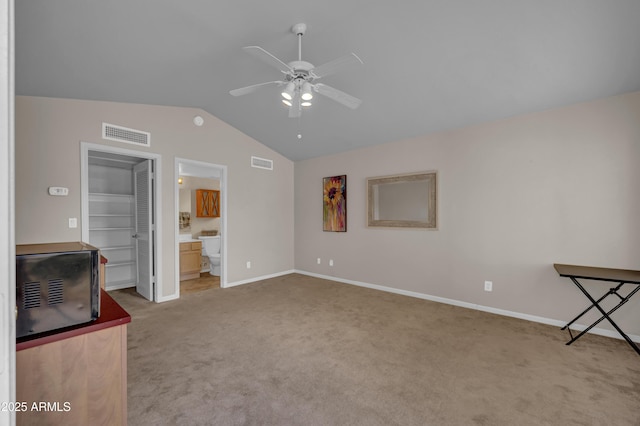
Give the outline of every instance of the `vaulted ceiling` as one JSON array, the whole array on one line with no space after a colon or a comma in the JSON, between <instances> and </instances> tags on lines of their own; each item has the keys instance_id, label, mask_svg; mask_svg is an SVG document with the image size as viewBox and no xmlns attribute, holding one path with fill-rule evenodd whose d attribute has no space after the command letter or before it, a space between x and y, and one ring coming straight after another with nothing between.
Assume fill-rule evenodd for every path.
<instances>
[{"instance_id":1,"label":"vaulted ceiling","mask_svg":"<svg viewBox=\"0 0 640 426\"><path fill-rule=\"evenodd\" d=\"M440 0L406 1L323 0L319 1L257 0L21 0L16 2L16 95L24 95L194 107L198 106L294 161L320 156L617 94L640 90L640 0ZM298 58L298 45L290 27L303 21L308 27L302 42L302 58L318 66L354 51L364 64L351 64L321 81L361 99L364 103L355 111L317 94L312 105L298 118L290 118L280 99L278 86L268 87L242 97L230 96L229 89L280 79L283 73L243 51L242 46L258 45L287 63Z\"/></svg>"}]
</instances>

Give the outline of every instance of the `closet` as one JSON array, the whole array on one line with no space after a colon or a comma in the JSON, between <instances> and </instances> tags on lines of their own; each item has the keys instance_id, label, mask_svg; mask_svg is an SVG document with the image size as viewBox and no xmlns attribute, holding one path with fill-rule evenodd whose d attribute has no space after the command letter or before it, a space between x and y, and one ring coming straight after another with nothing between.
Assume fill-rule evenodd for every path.
<instances>
[{"instance_id":1,"label":"closet","mask_svg":"<svg viewBox=\"0 0 640 426\"><path fill-rule=\"evenodd\" d=\"M101 254L107 259L105 284L106 290L112 290L136 286L138 274L136 261L135 220L135 209L133 167L144 159L121 155L94 151L89 151L88 162L88 182L89 192L88 197L89 239L88 243L97 247L101 250Z\"/></svg>"}]
</instances>

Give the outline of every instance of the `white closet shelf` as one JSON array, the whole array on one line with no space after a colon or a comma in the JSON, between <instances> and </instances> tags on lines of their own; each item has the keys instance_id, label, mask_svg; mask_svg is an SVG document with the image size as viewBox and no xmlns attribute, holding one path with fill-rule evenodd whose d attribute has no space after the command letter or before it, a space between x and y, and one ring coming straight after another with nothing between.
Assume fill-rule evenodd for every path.
<instances>
[{"instance_id":1,"label":"white closet shelf","mask_svg":"<svg viewBox=\"0 0 640 426\"><path fill-rule=\"evenodd\" d=\"M92 192L94 193L89 193L89 196L97 196L116 197L120 197L133 198L133 194L126 194L106 193L98 193Z\"/></svg>"},{"instance_id":2,"label":"white closet shelf","mask_svg":"<svg viewBox=\"0 0 640 426\"><path fill-rule=\"evenodd\" d=\"M118 246L114 246L104 247L100 248L101 251L123 250L124 249L134 249L135 247L135 245L122 245Z\"/></svg>"},{"instance_id":3,"label":"white closet shelf","mask_svg":"<svg viewBox=\"0 0 640 426\"><path fill-rule=\"evenodd\" d=\"M100 228L89 228L90 231L103 231L122 230L132 230L135 228L133 227L104 227Z\"/></svg>"},{"instance_id":4,"label":"white closet shelf","mask_svg":"<svg viewBox=\"0 0 640 426\"><path fill-rule=\"evenodd\" d=\"M90 165L89 170L88 218L89 240L100 249L108 261L105 265L106 273L106 289L111 290L135 286L137 281L136 254L136 242L131 237L135 232L135 202L133 180L133 170L106 162L98 165Z\"/></svg>"},{"instance_id":5,"label":"white closet shelf","mask_svg":"<svg viewBox=\"0 0 640 426\"><path fill-rule=\"evenodd\" d=\"M121 280L117 281L113 281L109 282L107 281L105 284L105 286L108 291L110 290L114 290L131 287L135 287L136 285L136 281L134 280Z\"/></svg>"}]
</instances>

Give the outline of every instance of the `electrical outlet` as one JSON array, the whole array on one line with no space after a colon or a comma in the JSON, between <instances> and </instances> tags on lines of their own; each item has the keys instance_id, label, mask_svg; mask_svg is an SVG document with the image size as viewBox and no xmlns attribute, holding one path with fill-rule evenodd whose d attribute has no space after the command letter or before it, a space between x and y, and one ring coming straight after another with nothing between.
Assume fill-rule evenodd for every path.
<instances>
[{"instance_id":1,"label":"electrical outlet","mask_svg":"<svg viewBox=\"0 0 640 426\"><path fill-rule=\"evenodd\" d=\"M318 257L317 260L317 264L320 265L321 263L321 258Z\"/></svg>"},{"instance_id":2,"label":"electrical outlet","mask_svg":"<svg viewBox=\"0 0 640 426\"><path fill-rule=\"evenodd\" d=\"M247 261L246 263L246 267L247 269L251 269L251 261Z\"/></svg>"},{"instance_id":3,"label":"electrical outlet","mask_svg":"<svg viewBox=\"0 0 640 426\"><path fill-rule=\"evenodd\" d=\"M77 228L77 218L69 218L68 220L68 224L69 228Z\"/></svg>"},{"instance_id":4,"label":"electrical outlet","mask_svg":"<svg viewBox=\"0 0 640 426\"><path fill-rule=\"evenodd\" d=\"M492 281L485 281L484 284L484 290L488 292L491 292L492 290L492 285L493 285Z\"/></svg>"},{"instance_id":5,"label":"electrical outlet","mask_svg":"<svg viewBox=\"0 0 640 426\"><path fill-rule=\"evenodd\" d=\"M334 266L334 264L333 259L330 259L329 262L329 266Z\"/></svg>"}]
</instances>

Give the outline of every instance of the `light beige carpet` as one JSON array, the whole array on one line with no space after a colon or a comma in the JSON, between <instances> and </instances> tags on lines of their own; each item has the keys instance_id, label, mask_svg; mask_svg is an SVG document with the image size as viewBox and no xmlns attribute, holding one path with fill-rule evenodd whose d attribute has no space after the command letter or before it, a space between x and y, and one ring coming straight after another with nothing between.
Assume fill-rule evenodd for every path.
<instances>
[{"instance_id":1,"label":"light beige carpet","mask_svg":"<svg viewBox=\"0 0 640 426\"><path fill-rule=\"evenodd\" d=\"M155 305L127 292L110 293L133 317L129 326L128 381L129 424L133 426L152 425L640 425L640 357L623 341L588 334L572 345L566 347L567 333L550 326L294 274L227 289L214 289L186 295L179 300Z\"/></svg>"}]
</instances>

